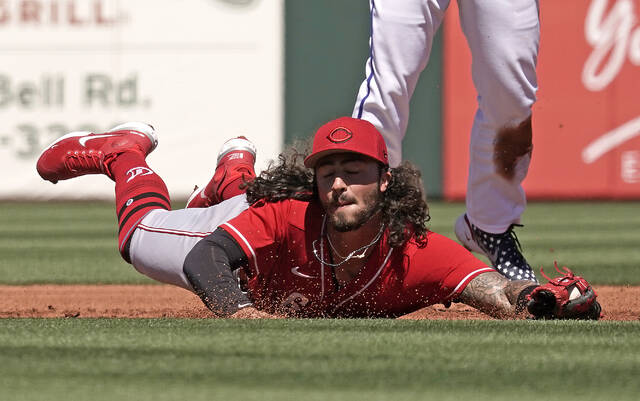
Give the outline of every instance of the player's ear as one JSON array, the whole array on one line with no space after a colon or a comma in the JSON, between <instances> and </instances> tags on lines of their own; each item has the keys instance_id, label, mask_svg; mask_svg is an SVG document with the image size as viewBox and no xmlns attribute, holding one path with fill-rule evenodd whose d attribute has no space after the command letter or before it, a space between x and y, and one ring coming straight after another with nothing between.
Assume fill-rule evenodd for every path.
<instances>
[{"instance_id":1,"label":"player's ear","mask_svg":"<svg viewBox=\"0 0 640 401\"><path fill-rule=\"evenodd\" d=\"M385 192L387 189L390 183L391 179L391 173L389 169L385 168L381 170L381 174L380 178L379 183L380 192Z\"/></svg>"}]
</instances>

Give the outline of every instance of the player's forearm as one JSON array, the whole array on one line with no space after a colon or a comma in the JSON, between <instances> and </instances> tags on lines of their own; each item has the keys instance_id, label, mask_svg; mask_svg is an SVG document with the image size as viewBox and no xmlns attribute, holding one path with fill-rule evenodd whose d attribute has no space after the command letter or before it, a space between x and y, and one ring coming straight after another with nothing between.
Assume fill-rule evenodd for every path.
<instances>
[{"instance_id":1,"label":"player's forearm","mask_svg":"<svg viewBox=\"0 0 640 401\"><path fill-rule=\"evenodd\" d=\"M470 282L460 296L461 301L493 317L500 319L511 319L525 316L526 295L538 286L529 281L523 280L515 281L511 281L496 272L490 272L478 276Z\"/></svg>"},{"instance_id":2,"label":"player's forearm","mask_svg":"<svg viewBox=\"0 0 640 401\"><path fill-rule=\"evenodd\" d=\"M217 244L208 237L202 240L190 251L185 260L183 270L188 280L197 294L209 309L217 315L223 317L229 317L243 308L252 305L246 294L242 292L232 272L231 262L225 249Z\"/></svg>"}]
</instances>

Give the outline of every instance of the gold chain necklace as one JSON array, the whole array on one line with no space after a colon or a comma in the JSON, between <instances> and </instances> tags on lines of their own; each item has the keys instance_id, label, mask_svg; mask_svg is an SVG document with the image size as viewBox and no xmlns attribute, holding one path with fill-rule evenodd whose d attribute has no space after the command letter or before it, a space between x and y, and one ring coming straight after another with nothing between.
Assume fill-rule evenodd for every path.
<instances>
[{"instance_id":1,"label":"gold chain necklace","mask_svg":"<svg viewBox=\"0 0 640 401\"><path fill-rule=\"evenodd\" d=\"M350 253L345 257L341 256L337 251L331 242L328 234L325 235L326 215L323 220L323 225L320 238L313 241L312 245L313 253L317 260L323 264L333 267L337 267L352 259L359 259L364 258L368 249L379 241L384 230L384 224L382 224L378 233L370 243L355 250ZM319 252L317 248L317 242L322 240L322 237L326 237L329 244L332 249L336 254L338 256L343 259L341 262L335 264L324 260L322 256L322 252ZM356 254L361 251L363 253L356 255Z\"/></svg>"}]
</instances>

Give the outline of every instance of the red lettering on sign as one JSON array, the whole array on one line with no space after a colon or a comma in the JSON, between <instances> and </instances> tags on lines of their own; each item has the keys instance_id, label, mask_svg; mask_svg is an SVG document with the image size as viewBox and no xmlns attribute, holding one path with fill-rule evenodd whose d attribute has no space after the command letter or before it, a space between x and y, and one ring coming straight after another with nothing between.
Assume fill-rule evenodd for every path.
<instances>
[{"instance_id":1,"label":"red lettering on sign","mask_svg":"<svg viewBox=\"0 0 640 401\"><path fill-rule=\"evenodd\" d=\"M111 0L69 0L22 0L16 1L0 0L0 25L62 25L77 26L110 26L120 21L119 14L114 7L118 3Z\"/></svg>"}]
</instances>

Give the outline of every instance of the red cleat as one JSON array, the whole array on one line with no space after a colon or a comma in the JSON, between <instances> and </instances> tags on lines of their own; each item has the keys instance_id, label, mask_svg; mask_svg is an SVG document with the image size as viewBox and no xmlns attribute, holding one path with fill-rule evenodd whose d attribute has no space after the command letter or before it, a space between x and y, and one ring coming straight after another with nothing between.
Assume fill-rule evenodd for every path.
<instances>
[{"instance_id":1,"label":"red cleat","mask_svg":"<svg viewBox=\"0 0 640 401\"><path fill-rule=\"evenodd\" d=\"M154 128L148 124L137 122L129 122L117 126L104 133L74 132L65 135L54 142L42 152L37 162L37 170L41 177L55 184L58 180L64 180L88 174L104 174L112 178L107 165L119 154L131 151L141 153L145 158L157 145L158 141Z\"/></svg>"},{"instance_id":2,"label":"red cleat","mask_svg":"<svg viewBox=\"0 0 640 401\"><path fill-rule=\"evenodd\" d=\"M245 192L238 186L245 181L249 181L256 177L254 165L256 154L256 149L255 145L243 136L240 136L229 140L224 143L218 155L217 162L217 166L213 177L205 187L194 191L187 202L186 208L203 207L208 207Z\"/></svg>"}]
</instances>

